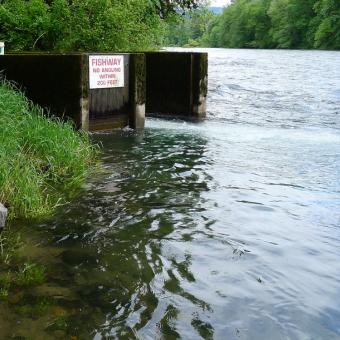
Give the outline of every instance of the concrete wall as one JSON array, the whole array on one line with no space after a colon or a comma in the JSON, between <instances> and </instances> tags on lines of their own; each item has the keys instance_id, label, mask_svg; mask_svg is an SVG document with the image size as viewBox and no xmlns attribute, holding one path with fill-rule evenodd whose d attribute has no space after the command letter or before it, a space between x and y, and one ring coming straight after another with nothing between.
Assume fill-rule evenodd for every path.
<instances>
[{"instance_id":1,"label":"concrete wall","mask_svg":"<svg viewBox=\"0 0 340 340\"><path fill-rule=\"evenodd\" d=\"M128 126L132 128L140 129L144 127L145 113L145 58L144 54L140 54L118 53L117 55L124 55L124 87L96 89L90 89L88 97L89 103L89 128L91 131L100 130L109 130L113 128L118 128ZM84 74L89 75L88 62L84 67ZM107 53L110 55L116 55L116 53ZM106 55L102 53L98 55Z\"/></svg>"},{"instance_id":2,"label":"concrete wall","mask_svg":"<svg viewBox=\"0 0 340 340\"><path fill-rule=\"evenodd\" d=\"M206 114L207 76L208 68L207 63L208 59L206 53L160 52L151 52L146 54L146 104L146 113L154 115L178 116L189 118L204 118Z\"/></svg>"},{"instance_id":3,"label":"concrete wall","mask_svg":"<svg viewBox=\"0 0 340 340\"><path fill-rule=\"evenodd\" d=\"M22 89L30 100L43 107L48 109L54 114L60 117L71 119L78 128L82 128L84 123L82 118L83 104L83 95L86 85L83 81L83 72L82 72L85 56L80 54L74 55L61 55L17 54L0 56L0 70L3 70L6 78L17 83L18 87Z\"/></svg>"},{"instance_id":4,"label":"concrete wall","mask_svg":"<svg viewBox=\"0 0 340 340\"><path fill-rule=\"evenodd\" d=\"M99 89L89 89L89 54L70 54L66 55L60 54L8 54L0 57L0 68L8 80L13 81L23 90L29 99L47 109L53 114L64 119L70 119L76 127L88 130L108 130L129 125L133 128L143 128L145 116L145 54L120 54L124 56L124 87ZM116 53L107 53L113 55Z\"/></svg>"},{"instance_id":5,"label":"concrete wall","mask_svg":"<svg viewBox=\"0 0 340 340\"><path fill-rule=\"evenodd\" d=\"M51 111L51 113L59 117L72 120L77 128L88 130L108 130L118 127L129 126L136 129L144 128L145 113L188 117L201 118L205 116L205 106L207 91L207 53L187 53L151 52L149 53L106 53L110 55L124 55L124 87L97 89L89 89L89 54L8 54L0 57L0 67L7 79L16 82L19 86L33 102Z\"/></svg>"}]
</instances>

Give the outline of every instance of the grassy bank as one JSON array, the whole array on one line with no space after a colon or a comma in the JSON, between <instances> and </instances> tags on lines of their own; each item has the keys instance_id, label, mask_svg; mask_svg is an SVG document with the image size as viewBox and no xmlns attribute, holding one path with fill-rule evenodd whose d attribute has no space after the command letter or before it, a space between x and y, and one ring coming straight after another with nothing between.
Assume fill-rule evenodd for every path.
<instances>
[{"instance_id":1,"label":"grassy bank","mask_svg":"<svg viewBox=\"0 0 340 340\"><path fill-rule=\"evenodd\" d=\"M11 84L1 81L0 87L0 201L8 207L10 218L19 217L35 217L51 213L58 204L63 202L78 189L95 166L96 150L90 142L88 136L84 133L76 133L71 124L62 122L52 118L46 118L43 114L43 110L29 102L21 92L16 90Z\"/></svg>"},{"instance_id":2,"label":"grassy bank","mask_svg":"<svg viewBox=\"0 0 340 340\"><path fill-rule=\"evenodd\" d=\"M22 93L9 83L0 80L0 202L9 207L9 219L38 217L52 213L56 206L65 202L79 189L87 177L96 167L96 157L97 151L85 133L76 132L70 123L62 122L53 118L46 118L42 109L28 101ZM30 291L30 287L40 285L45 281L46 269L40 262L27 256L23 249L24 245L18 232L13 232L9 226L0 235L0 302L24 294L26 288ZM22 306L33 313L31 302Z\"/></svg>"}]
</instances>

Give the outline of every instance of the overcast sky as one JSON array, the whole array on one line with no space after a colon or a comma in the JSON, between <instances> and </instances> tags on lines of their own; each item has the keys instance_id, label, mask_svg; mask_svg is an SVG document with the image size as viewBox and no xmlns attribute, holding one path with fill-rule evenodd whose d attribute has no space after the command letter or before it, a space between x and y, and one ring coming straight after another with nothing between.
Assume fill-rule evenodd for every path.
<instances>
[{"instance_id":1,"label":"overcast sky","mask_svg":"<svg viewBox=\"0 0 340 340\"><path fill-rule=\"evenodd\" d=\"M231 1L227 0L210 0L211 4L211 6L222 7L229 3Z\"/></svg>"}]
</instances>

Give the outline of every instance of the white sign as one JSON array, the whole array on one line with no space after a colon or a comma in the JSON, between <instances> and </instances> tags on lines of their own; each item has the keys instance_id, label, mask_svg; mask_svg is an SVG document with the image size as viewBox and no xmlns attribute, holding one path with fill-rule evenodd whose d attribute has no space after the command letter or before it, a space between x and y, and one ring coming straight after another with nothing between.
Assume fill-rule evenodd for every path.
<instances>
[{"instance_id":1,"label":"white sign","mask_svg":"<svg viewBox=\"0 0 340 340\"><path fill-rule=\"evenodd\" d=\"M89 75L90 89L109 88L120 87L124 87L124 55L93 55L89 57Z\"/></svg>"}]
</instances>

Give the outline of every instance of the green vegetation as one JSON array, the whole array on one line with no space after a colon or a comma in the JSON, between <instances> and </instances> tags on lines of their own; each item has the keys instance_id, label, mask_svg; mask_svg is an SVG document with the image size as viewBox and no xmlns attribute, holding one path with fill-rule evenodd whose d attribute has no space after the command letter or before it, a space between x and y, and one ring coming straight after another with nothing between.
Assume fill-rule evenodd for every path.
<instances>
[{"instance_id":1,"label":"green vegetation","mask_svg":"<svg viewBox=\"0 0 340 340\"><path fill-rule=\"evenodd\" d=\"M23 255L25 244L22 242L20 234L11 230L10 228L7 228L0 233L0 300L6 300L10 297L25 289L29 291L31 287L40 285L45 282L46 276L46 270L44 266L38 263L34 262L28 257Z\"/></svg>"},{"instance_id":2,"label":"green vegetation","mask_svg":"<svg viewBox=\"0 0 340 340\"><path fill-rule=\"evenodd\" d=\"M162 0L68 0L0 0L0 41L6 41L7 51L81 51L136 50L153 48L160 45L162 41L162 34L165 21L171 16L177 15L186 10L197 7L200 0L178 0L174 1Z\"/></svg>"},{"instance_id":3,"label":"green vegetation","mask_svg":"<svg viewBox=\"0 0 340 340\"><path fill-rule=\"evenodd\" d=\"M94 168L96 151L86 134L75 132L71 124L59 121L53 118L46 118L41 108L28 101L21 92L15 90L12 85L4 82L0 86L0 119L1 123L0 138L0 202L9 206L10 218L19 217L34 217L50 213L58 204L62 203L79 188L85 179Z\"/></svg>"},{"instance_id":4,"label":"green vegetation","mask_svg":"<svg viewBox=\"0 0 340 340\"><path fill-rule=\"evenodd\" d=\"M11 278L10 273L1 273L0 278L0 301L3 300L7 299L8 296L11 283Z\"/></svg>"},{"instance_id":5,"label":"green vegetation","mask_svg":"<svg viewBox=\"0 0 340 340\"><path fill-rule=\"evenodd\" d=\"M45 268L39 265L19 257L20 250L23 246L23 242L21 240L20 234L13 232L9 229L6 229L0 233L0 301L8 298L10 289L14 286L31 286L39 284L43 282L45 278Z\"/></svg>"},{"instance_id":6,"label":"green vegetation","mask_svg":"<svg viewBox=\"0 0 340 340\"><path fill-rule=\"evenodd\" d=\"M0 233L0 263L7 265L11 262L13 258L15 258L17 251L22 245L21 237L17 234L12 232L8 228ZM0 288L1 286L1 279L0 281Z\"/></svg>"},{"instance_id":7,"label":"green vegetation","mask_svg":"<svg viewBox=\"0 0 340 340\"><path fill-rule=\"evenodd\" d=\"M216 16L210 12L204 0L128 0L0 0L0 40L6 41L6 51L79 51L140 50L156 48L160 45L230 47L265 48L307 48L340 49L340 2L336 0L236 0L234 4L226 8L222 14Z\"/></svg>"},{"instance_id":8,"label":"green vegetation","mask_svg":"<svg viewBox=\"0 0 340 340\"><path fill-rule=\"evenodd\" d=\"M27 262L24 263L24 264L20 266L18 271L17 278L17 284L21 286L26 286L37 285L43 283L45 279L45 268L35 263Z\"/></svg>"},{"instance_id":9,"label":"green vegetation","mask_svg":"<svg viewBox=\"0 0 340 340\"><path fill-rule=\"evenodd\" d=\"M301 48L340 49L340 1L336 0L237 0L234 4L226 8L223 13L212 20L207 30L203 39L206 45L214 47L235 47L258 48Z\"/></svg>"},{"instance_id":10,"label":"green vegetation","mask_svg":"<svg viewBox=\"0 0 340 340\"><path fill-rule=\"evenodd\" d=\"M157 33L160 28L160 22L155 14L149 10L146 0L117 1L98 0L94 1L75 0L71 2L67 0L46 1L42 0L5 0L0 7L0 40L6 40L7 50L14 51L46 50L51 51L113 50L134 49L152 46L157 43Z\"/></svg>"},{"instance_id":11,"label":"green vegetation","mask_svg":"<svg viewBox=\"0 0 340 340\"><path fill-rule=\"evenodd\" d=\"M9 82L1 81L0 86L0 119L1 123L0 138L0 201L9 207L10 219L18 217L36 217L51 213L57 205L63 203L72 195L76 193L86 178L96 168L96 148L91 143L87 134L75 131L71 123L60 121L54 118L47 118L42 109L28 101L22 93L16 89ZM10 292L15 290L19 287L28 287L42 284L45 280L46 272L45 267L19 255L23 244L19 234L7 227L0 235L0 300L5 300L11 297ZM42 306L35 306L40 310Z\"/></svg>"},{"instance_id":12,"label":"green vegetation","mask_svg":"<svg viewBox=\"0 0 340 340\"><path fill-rule=\"evenodd\" d=\"M315 48L322 49L340 49L340 1L336 0L236 0L235 3L225 8L222 14L217 15L210 13L208 8L204 6L192 11L181 18L177 17L166 26L165 44L172 46L194 46L245 48L282 48L305 49Z\"/></svg>"},{"instance_id":13,"label":"green vegetation","mask_svg":"<svg viewBox=\"0 0 340 340\"><path fill-rule=\"evenodd\" d=\"M190 12L183 16L178 16L172 17L172 20L169 20L165 31L165 35L164 44L167 46L181 46L196 47L202 45L202 38L204 34L207 30L208 26L211 21L215 16L207 7L200 7Z\"/></svg>"}]
</instances>

